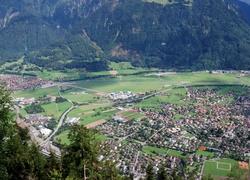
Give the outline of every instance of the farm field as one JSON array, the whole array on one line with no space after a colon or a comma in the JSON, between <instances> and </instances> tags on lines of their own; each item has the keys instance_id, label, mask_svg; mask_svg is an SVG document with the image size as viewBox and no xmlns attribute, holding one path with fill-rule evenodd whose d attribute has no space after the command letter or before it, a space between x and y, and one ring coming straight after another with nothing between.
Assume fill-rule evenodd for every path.
<instances>
[{"instance_id":1,"label":"farm field","mask_svg":"<svg viewBox=\"0 0 250 180\"><path fill-rule=\"evenodd\" d=\"M102 112L102 110L96 108L104 107L106 106L95 105L97 106L87 105L85 106L80 106L71 111L68 115L68 117L80 117L81 119L80 124L86 125L102 119L106 119L104 120L110 119L110 116L120 111L121 110L115 110L117 109L110 111L106 111ZM84 110L85 108L85 112ZM96 110L98 111L95 111Z\"/></svg>"},{"instance_id":2,"label":"farm field","mask_svg":"<svg viewBox=\"0 0 250 180\"><path fill-rule=\"evenodd\" d=\"M55 141L60 142L62 144L70 144L70 142L68 138L67 139L69 131L68 129L67 131L65 131L54 137ZM98 134L97 137L98 138L102 141L106 140L108 137L102 134Z\"/></svg>"},{"instance_id":3,"label":"farm field","mask_svg":"<svg viewBox=\"0 0 250 180\"><path fill-rule=\"evenodd\" d=\"M46 88L41 88L33 90L19 91L14 92L16 93L12 93L12 97L17 98L23 97L28 98L33 98L31 97L37 98L42 97L46 95L47 96L59 96L58 93L58 87L56 86L52 87Z\"/></svg>"},{"instance_id":4,"label":"farm field","mask_svg":"<svg viewBox=\"0 0 250 180\"><path fill-rule=\"evenodd\" d=\"M40 114L47 115L54 115L55 119L58 120L59 120L60 116L68 109L73 105L70 102L66 101L65 102L57 103L53 102L49 104L43 105L42 106L45 110L45 112Z\"/></svg>"},{"instance_id":5,"label":"farm field","mask_svg":"<svg viewBox=\"0 0 250 180\"><path fill-rule=\"evenodd\" d=\"M80 103L92 101L95 96L94 95L85 93L86 94L73 94L65 93L61 93L63 97L72 101Z\"/></svg>"}]
</instances>

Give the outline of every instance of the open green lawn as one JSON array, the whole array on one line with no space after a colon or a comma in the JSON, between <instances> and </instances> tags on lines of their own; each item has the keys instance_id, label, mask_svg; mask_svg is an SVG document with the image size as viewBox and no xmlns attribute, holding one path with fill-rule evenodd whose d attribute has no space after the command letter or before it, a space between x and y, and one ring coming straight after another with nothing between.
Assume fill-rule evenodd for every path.
<instances>
[{"instance_id":1,"label":"open green lawn","mask_svg":"<svg viewBox=\"0 0 250 180\"><path fill-rule=\"evenodd\" d=\"M121 91L125 92L130 91L136 93L148 91L156 89L161 89L165 84L166 83L160 81L154 77L149 77L141 75L142 76L119 76L111 78L105 78L95 79L86 81L79 81L78 84L79 85L83 87L97 90L110 93L111 92L117 92ZM149 83L151 83L150 87Z\"/></svg>"},{"instance_id":2,"label":"open green lawn","mask_svg":"<svg viewBox=\"0 0 250 180\"><path fill-rule=\"evenodd\" d=\"M68 136L69 130L68 130L66 131L65 131L60 134L59 135L54 137L54 140L61 143L62 144L70 144L70 142L68 138ZM100 139L102 141L106 140L108 137L102 134L98 134L96 137Z\"/></svg>"},{"instance_id":3,"label":"open green lawn","mask_svg":"<svg viewBox=\"0 0 250 180\"><path fill-rule=\"evenodd\" d=\"M127 112L122 112L121 115L122 116L126 117L132 115L136 113L129 111L125 111Z\"/></svg>"},{"instance_id":4,"label":"open green lawn","mask_svg":"<svg viewBox=\"0 0 250 180\"><path fill-rule=\"evenodd\" d=\"M167 153L167 155L169 155L181 157L185 158L189 156L189 154L183 155L183 153L182 152L170 149Z\"/></svg>"},{"instance_id":5,"label":"open green lawn","mask_svg":"<svg viewBox=\"0 0 250 180\"><path fill-rule=\"evenodd\" d=\"M91 95L93 94L76 94L62 93L62 95L63 97L72 101L80 103L84 102L88 102L94 99L95 96Z\"/></svg>"},{"instance_id":6,"label":"open green lawn","mask_svg":"<svg viewBox=\"0 0 250 180\"><path fill-rule=\"evenodd\" d=\"M60 139L59 142L62 144L70 144L70 140L69 142L68 137L69 130L63 132L57 136L54 137L54 140L58 141L58 139Z\"/></svg>"},{"instance_id":7,"label":"open green lawn","mask_svg":"<svg viewBox=\"0 0 250 180\"><path fill-rule=\"evenodd\" d=\"M209 174L213 176L226 176L230 171L230 165L231 167L231 168L236 165L237 165L237 161L236 161L232 159L214 159L214 161L212 160L206 161L204 165L203 174Z\"/></svg>"},{"instance_id":8,"label":"open green lawn","mask_svg":"<svg viewBox=\"0 0 250 180\"><path fill-rule=\"evenodd\" d=\"M101 141L105 141L108 137L102 134L100 134L96 137L99 138Z\"/></svg>"},{"instance_id":9,"label":"open green lawn","mask_svg":"<svg viewBox=\"0 0 250 180\"><path fill-rule=\"evenodd\" d=\"M19 109L19 112L21 116L23 116L27 114L26 110L24 109Z\"/></svg>"},{"instance_id":10,"label":"open green lawn","mask_svg":"<svg viewBox=\"0 0 250 180\"><path fill-rule=\"evenodd\" d=\"M131 116L128 117L132 119L137 119L142 117L146 115L144 115L139 113L137 113Z\"/></svg>"},{"instance_id":11,"label":"open green lawn","mask_svg":"<svg viewBox=\"0 0 250 180\"><path fill-rule=\"evenodd\" d=\"M151 146L144 146L142 150L142 152L144 152L148 154L156 155L156 153L161 154L165 154L174 156L183 157L187 157L188 155L188 154L184 156L182 153L183 152L176 151L171 149L159 148Z\"/></svg>"},{"instance_id":12,"label":"open green lawn","mask_svg":"<svg viewBox=\"0 0 250 180\"><path fill-rule=\"evenodd\" d=\"M111 62L109 66L111 69L116 70L124 70L131 69L135 69L131 64L131 62L121 62L115 63L117 62Z\"/></svg>"},{"instance_id":13,"label":"open green lawn","mask_svg":"<svg viewBox=\"0 0 250 180\"><path fill-rule=\"evenodd\" d=\"M45 110L46 111L40 114L49 115L54 115L54 116L58 121L60 117L67 109L68 109L73 105L70 102L66 101L65 102L57 103L54 102L49 104L43 105L42 106Z\"/></svg>"},{"instance_id":14,"label":"open green lawn","mask_svg":"<svg viewBox=\"0 0 250 180\"><path fill-rule=\"evenodd\" d=\"M144 146L142 150L142 151L147 152L151 151L153 154L154 152L162 154L167 153L168 150L167 149L159 148L151 146Z\"/></svg>"},{"instance_id":15,"label":"open green lawn","mask_svg":"<svg viewBox=\"0 0 250 180\"><path fill-rule=\"evenodd\" d=\"M230 164L226 164L220 163L218 165L218 169L225 169L226 170L231 168Z\"/></svg>"},{"instance_id":16,"label":"open green lawn","mask_svg":"<svg viewBox=\"0 0 250 180\"><path fill-rule=\"evenodd\" d=\"M17 91L11 95L15 98L20 97L18 98L23 97L30 98L32 97L37 98L45 96L43 95L52 96L58 96L58 90L57 86L53 86L55 87L43 88L32 90L21 91Z\"/></svg>"},{"instance_id":17,"label":"open green lawn","mask_svg":"<svg viewBox=\"0 0 250 180\"><path fill-rule=\"evenodd\" d=\"M197 154L204 156L209 156L211 159L214 155L214 153L212 152L204 151L198 150L194 153Z\"/></svg>"}]
</instances>

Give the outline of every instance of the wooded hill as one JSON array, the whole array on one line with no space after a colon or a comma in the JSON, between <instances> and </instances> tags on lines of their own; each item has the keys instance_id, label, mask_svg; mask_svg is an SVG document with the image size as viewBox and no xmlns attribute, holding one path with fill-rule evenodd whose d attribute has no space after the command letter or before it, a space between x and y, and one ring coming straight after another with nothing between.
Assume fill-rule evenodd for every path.
<instances>
[{"instance_id":1,"label":"wooded hill","mask_svg":"<svg viewBox=\"0 0 250 180\"><path fill-rule=\"evenodd\" d=\"M147 67L167 68L190 69L194 70L203 69L250 69L250 24L247 17L249 17L243 7L232 0L223 1L219 0L146 0L68 0L64 1L38 0L15 0L8 2L1 0L0 9L0 49L1 63L8 61L14 61L19 57L25 54L25 62L33 63L42 67L62 70L66 68L84 68L88 71L108 70L107 61L131 61L134 66ZM244 7L250 7L246 3Z\"/></svg>"}]
</instances>

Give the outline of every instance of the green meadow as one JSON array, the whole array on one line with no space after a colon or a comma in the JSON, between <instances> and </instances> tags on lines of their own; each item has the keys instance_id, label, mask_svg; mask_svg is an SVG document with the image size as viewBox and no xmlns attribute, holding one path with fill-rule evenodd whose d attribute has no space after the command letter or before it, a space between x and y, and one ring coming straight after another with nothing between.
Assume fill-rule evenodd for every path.
<instances>
[{"instance_id":1,"label":"green meadow","mask_svg":"<svg viewBox=\"0 0 250 180\"><path fill-rule=\"evenodd\" d=\"M206 151L198 150L194 153L196 154L209 157L211 158L215 155L213 154L215 153Z\"/></svg>"},{"instance_id":2,"label":"green meadow","mask_svg":"<svg viewBox=\"0 0 250 180\"><path fill-rule=\"evenodd\" d=\"M32 98L32 97L37 98L42 97L46 95L47 96L59 96L58 93L58 87L56 86L52 87L46 88L41 88L32 90L18 91L14 91L16 92L12 93L12 97L17 98L19 97Z\"/></svg>"},{"instance_id":3,"label":"green meadow","mask_svg":"<svg viewBox=\"0 0 250 180\"><path fill-rule=\"evenodd\" d=\"M188 155L183 155L183 153L181 152L170 149L159 148L151 146L144 146L142 150L142 152L143 152L150 155L156 156L158 154L165 154L173 156L181 157L185 158L189 155L187 154Z\"/></svg>"},{"instance_id":4,"label":"green meadow","mask_svg":"<svg viewBox=\"0 0 250 180\"><path fill-rule=\"evenodd\" d=\"M60 116L68 109L73 105L70 102L66 101L65 102L57 103L53 102L49 104L43 105L42 106L45 110L46 111L40 114L49 115L53 115L57 121L58 119L59 121Z\"/></svg>"}]
</instances>

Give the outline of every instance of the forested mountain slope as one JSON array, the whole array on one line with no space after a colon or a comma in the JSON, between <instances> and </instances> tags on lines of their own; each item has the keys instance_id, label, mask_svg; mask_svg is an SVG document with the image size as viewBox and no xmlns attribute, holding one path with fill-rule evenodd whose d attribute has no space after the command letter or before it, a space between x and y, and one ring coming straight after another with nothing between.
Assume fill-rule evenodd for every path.
<instances>
[{"instance_id":1,"label":"forested mountain slope","mask_svg":"<svg viewBox=\"0 0 250 180\"><path fill-rule=\"evenodd\" d=\"M24 0L7 2L0 0L0 54L2 61L13 60L17 57L25 54L25 60L40 66L60 69L69 68L84 68L90 71L106 70L108 60L117 61L131 61L134 66L166 68L193 69L250 69L250 26L247 20L247 16L243 8L231 0L165 0L161 1L155 0L150 1L136 0L70 0Z\"/></svg>"}]
</instances>

